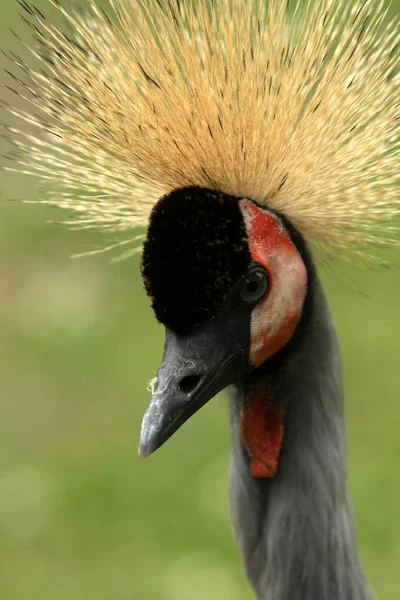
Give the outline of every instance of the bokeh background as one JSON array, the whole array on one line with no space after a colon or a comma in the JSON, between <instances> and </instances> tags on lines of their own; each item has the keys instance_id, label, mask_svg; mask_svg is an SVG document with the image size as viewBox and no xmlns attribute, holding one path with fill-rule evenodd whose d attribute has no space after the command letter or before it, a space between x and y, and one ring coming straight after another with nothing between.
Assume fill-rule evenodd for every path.
<instances>
[{"instance_id":1,"label":"bokeh background","mask_svg":"<svg viewBox=\"0 0 400 600\"><path fill-rule=\"evenodd\" d=\"M227 485L229 442L226 398L220 395L191 420L160 451L144 462L137 458L137 444L141 418L149 398L146 386L154 375L162 353L163 331L153 318L140 281L138 257L111 265L108 254L72 260L70 255L99 248L110 242L98 233L73 233L45 222L63 217L56 209L5 202L10 197L36 198L33 181L5 173L1 174L0 231L0 599L5 600L214 600L249 600L253 597L244 579L230 530ZM400 445L399 360L400 252L390 251L391 269L355 268L340 264L321 271L342 345L345 378L350 489L358 524L360 550L369 578L380 600L399 600L400 533ZM7 27L21 31L20 8L15 0L0 0L0 35L3 48L14 48L15 40ZM10 83L5 71L1 71L1 97L13 98L3 85ZM47 7L47 0L36 0L37 7ZM400 11L399 0L393 3L392 13Z\"/></svg>"}]
</instances>

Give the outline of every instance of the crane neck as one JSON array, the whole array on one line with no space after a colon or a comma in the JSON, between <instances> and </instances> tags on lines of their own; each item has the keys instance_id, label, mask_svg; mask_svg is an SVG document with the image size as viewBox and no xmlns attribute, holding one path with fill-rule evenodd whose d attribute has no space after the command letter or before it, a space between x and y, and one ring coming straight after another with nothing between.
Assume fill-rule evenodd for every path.
<instances>
[{"instance_id":1,"label":"crane neck","mask_svg":"<svg viewBox=\"0 0 400 600\"><path fill-rule=\"evenodd\" d=\"M336 334L320 282L315 274L309 296L309 317L294 348L269 367L256 375L259 385L271 391L274 399L283 406L283 429L276 474L269 478L255 477L248 450L243 440L243 406L247 399L248 382L243 382L232 389L231 415L232 423L231 501L233 527L246 572L259 600L373 600L358 557L355 531L347 487L346 449L341 364Z\"/></svg>"}]
</instances>

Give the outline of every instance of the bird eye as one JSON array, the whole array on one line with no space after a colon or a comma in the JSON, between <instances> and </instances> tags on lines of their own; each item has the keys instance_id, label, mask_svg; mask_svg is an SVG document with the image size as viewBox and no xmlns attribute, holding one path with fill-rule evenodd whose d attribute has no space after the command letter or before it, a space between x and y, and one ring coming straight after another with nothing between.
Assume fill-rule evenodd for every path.
<instances>
[{"instance_id":1,"label":"bird eye","mask_svg":"<svg viewBox=\"0 0 400 600\"><path fill-rule=\"evenodd\" d=\"M267 291L269 283L268 273L263 268L257 268L250 272L243 282L240 290L241 296L243 300L249 303L253 303L261 299Z\"/></svg>"}]
</instances>

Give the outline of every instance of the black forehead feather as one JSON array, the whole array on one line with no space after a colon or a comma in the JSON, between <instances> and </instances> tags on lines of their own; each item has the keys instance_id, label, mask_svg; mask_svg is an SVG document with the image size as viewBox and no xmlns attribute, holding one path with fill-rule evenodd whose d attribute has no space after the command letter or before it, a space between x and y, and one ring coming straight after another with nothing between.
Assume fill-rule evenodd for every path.
<instances>
[{"instance_id":1,"label":"black forehead feather","mask_svg":"<svg viewBox=\"0 0 400 600\"><path fill-rule=\"evenodd\" d=\"M146 290L152 301L153 309L158 320L177 332L181 332L201 323L214 316L232 287L243 274L251 261L251 257L247 241L245 226L237 198L207 189L196 187L190 187L176 190L160 199L153 209L143 250L142 271Z\"/></svg>"}]
</instances>

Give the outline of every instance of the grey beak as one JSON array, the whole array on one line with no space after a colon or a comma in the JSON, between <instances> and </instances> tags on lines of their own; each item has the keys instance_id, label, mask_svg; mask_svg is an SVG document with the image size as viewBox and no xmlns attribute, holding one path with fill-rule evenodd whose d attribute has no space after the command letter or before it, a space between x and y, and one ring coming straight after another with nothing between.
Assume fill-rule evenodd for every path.
<instances>
[{"instance_id":1,"label":"grey beak","mask_svg":"<svg viewBox=\"0 0 400 600\"><path fill-rule=\"evenodd\" d=\"M153 389L153 394L143 419L139 445L139 455L144 458L161 446L189 418L220 391L232 383L244 373L248 365L248 351L249 339L247 318L243 320L243 315L236 313L227 319L214 319L186 334L181 336L167 329L164 354Z\"/></svg>"}]
</instances>

